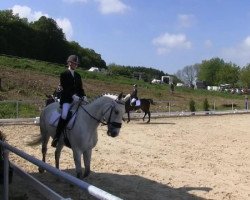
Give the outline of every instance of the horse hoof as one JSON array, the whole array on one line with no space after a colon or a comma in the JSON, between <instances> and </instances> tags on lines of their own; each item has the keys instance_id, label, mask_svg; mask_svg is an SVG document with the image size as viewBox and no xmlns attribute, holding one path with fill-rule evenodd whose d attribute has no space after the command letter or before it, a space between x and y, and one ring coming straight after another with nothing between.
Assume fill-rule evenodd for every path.
<instances>
[{"instance_id":1,"label":"horse hoof","mask_svg":"<svg viewBox=\"0 0 250 200\"><path fill-rule=\"evenodd\" d=\"M84 173L83 178L85 178L89 176L90 175L90 171L88 171Z\"/></svg>"},{"instance_id":2,"label":"horse hoof","mask_svg":"<svg viewBox=\"0 0 250 200\"><path fill-rule=\"evenodd\" d=\"M44 173L45 170L44 169L39 167L38 169L39 173Z\"/></svg>"},{"instance_id":3,"label":"horse hoof","mask_svg":"<svg viewBox=\"0 0 250 200\"><path fill-rule=\"evenodd\" d=\"M83 178L82 173L77 173L76 177L79 179L82 179Z\"/></svg>"}]
</instances>

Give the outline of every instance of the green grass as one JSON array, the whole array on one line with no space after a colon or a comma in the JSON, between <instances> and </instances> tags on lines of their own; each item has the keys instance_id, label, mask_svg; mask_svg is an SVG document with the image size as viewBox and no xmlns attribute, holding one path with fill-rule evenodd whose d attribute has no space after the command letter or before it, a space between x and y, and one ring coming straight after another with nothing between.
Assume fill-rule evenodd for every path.
<instances>
[{"instance_id":1,"label":"green grass","mask_svg":"<svg viewBox=\"0 0 250 200\"><path fill-rule=\"evenodd\" d=\"M179 87L175 87L174 94L170 94L170 87L165 84L153 84L131 78L108 74L108 72L98 73L89 72L78 67L78 71L81 75L85 83L88 82L96 88L99 92L91 91L86 91L89 97L93 97L97 94L100 94L100 90L97 89L101 86L109 91L120 91L121 88L127 88L124 94L128 93L131 89L132 84L137 84L138 86L140 98L152 98L152 99L166 102L151 107L151 111L168 111L168 102L166 101L175 102L171 106L171 111L189 111L189 103L191 99L193 99L196 107L196 111L203 111L203 103L206 98L208 101L210 110L214 110L214 101L216 110L230 110L233 102L235 109L244 109L244 95L240 95L227 93L203 90L194 90L189 88ZM34 72L48 76L48 80L52 77L58 77L61 72L65 70L66 66L42 61L22 58L16 58L0 55L0 66L3 70L11 68L18 69L17 74L24 71L31 74ZM26 99L35 97L39 100L42 100L44 93L39 90L39 88L27 86L21 86L10 80L5 83L5 88L0 93L0 98L2 94L6 94L11 95L11 91L17 91L23 95ZM19 117L24 117L37 116L39 113L39 109L35 106L28 105L25 104L20 106ZM3 106L0 103L0 118L15 117L16 113L15 105L7 105ZM7 99L16 100L9 98Z\"/></svg>"},{"instance_id":2,"label":"green grass","mask_svg":"<svg viewBox=\"0 0 250 200\"><path fill-rule=\"evenodd\" d=\"M38 109L36 106L30 104L17 102L1 102L0 105L0 118L30 118L35 116L39 116L40 111Z\"/></svg>"}]
</instances>

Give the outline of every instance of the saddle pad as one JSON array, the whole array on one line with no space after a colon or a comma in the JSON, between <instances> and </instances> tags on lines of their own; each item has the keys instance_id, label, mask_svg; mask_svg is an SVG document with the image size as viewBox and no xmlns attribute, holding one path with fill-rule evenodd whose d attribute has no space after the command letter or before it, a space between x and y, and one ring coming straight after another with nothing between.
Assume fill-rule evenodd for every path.
<instances>
[{"instance_id":1,"label":"saddle pad","mask_svg":"<svg viewBox=\"0 0 250 200\"><path fill-rule=\"evenodd\" d=\"M134 106L140 106L141 105L141 101L140 100L136 100L136 105Z\"/></svg>"},{"instance_id":2,"label":"saddle pad","mask_svg":"<svg viewBox=\"0 0 250 200\"><path fill-rule=\"evenodd\" d=\"M49 124L55 127L57 127L60 116L60 113L57 111L53 111L51 115L49 120Z\"/></svg>"},{"instance_id":3,"label":"saddle pad","mask_svg":"<svg viewBox=\"0 0 250 200\"><path fill-rule=\"evenodd\" d=\"M57 127L59 120L59 119L61 115L58 111L53 111L50 117L49 124L52 126ZM76 118L76 113L74 113L74 114L69 121L67 125L67 129L72 129Z\"/></svg>"}]
</instances>

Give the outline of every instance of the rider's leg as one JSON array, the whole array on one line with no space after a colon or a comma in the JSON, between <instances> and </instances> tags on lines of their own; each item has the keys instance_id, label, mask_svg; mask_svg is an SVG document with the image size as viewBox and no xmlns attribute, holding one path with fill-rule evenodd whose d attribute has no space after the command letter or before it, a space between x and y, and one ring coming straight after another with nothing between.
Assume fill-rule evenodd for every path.
<instances>
[{"instance_id":1,"label":"rider's leg","mask_svg":"<svg viewBox=\"0 0 250 200\"><path fill-rule=\"evenodd\" d=\"M134 106L136 101L136 100L137 99L133 98L130 103L131 106Z\"/></svg>"},{"instance_id":2,"label":"rider's leg","mask_svg":"<svg viewBox=\"0 0 250 200\"><path fill-rule=\"evenodd\" d=\"M63 131L67 123L67 117L70 106L70 104L68 103L64 103L62 106L62 114L59 120L58 125L56 130L56 134L53 139L51 146L54 147L56 147L62 131Z\"/></svg>"}]
</instances>

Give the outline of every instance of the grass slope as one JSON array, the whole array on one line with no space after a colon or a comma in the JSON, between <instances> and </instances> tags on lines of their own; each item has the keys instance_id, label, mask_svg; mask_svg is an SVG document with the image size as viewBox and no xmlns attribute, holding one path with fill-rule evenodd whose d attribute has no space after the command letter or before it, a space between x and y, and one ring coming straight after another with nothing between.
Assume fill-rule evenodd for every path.
<instances>
[{"instance_id":1,"label":"grass slope","mask_svg":"<svg viewBox=\"0 0 250 200\"><path fill-rule=\"evenodd\" d=\"M130 93L134 83L138 84L138 96L141 98L151 98L158 103L150 109L153 111L169 111L169 103L171 107L171 111L189 111L189 103L192 98L194 100L197 111L202 111L205 99L207 99L211 109L214 109L214 105L217 110L230 109L233 102L236 109L244 109L244 95L229 94L204 90L194 90L187 88L179 88L175 87L175 91L171 95L169 85L164 84L160 85L155 85L147 83L143 81L110 75L106 73L96 73L85 71L79 68L76 70L82 75L84 88L88 97L93 98L104 93L118 93L122 92L126 94ZM31 101L36 104L37 112L44 106L45 94L52 94L59 82L59 74L67 68L61 65L34 60L3 56L0 56L0 75L1 81L0 100L14 100Z\"/></svg>"}]
</instances>

